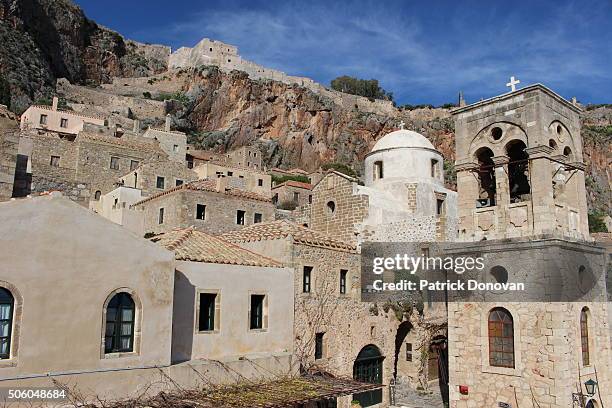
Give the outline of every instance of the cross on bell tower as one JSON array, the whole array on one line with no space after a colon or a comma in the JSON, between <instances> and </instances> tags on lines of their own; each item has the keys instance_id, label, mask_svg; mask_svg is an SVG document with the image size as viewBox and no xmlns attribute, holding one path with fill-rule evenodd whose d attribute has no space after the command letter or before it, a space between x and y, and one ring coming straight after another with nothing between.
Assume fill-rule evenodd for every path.
<instances>
[{"instance_id":1,"label":"cross on bell tower","mask_svg":"<svg viewBox=\"0 0 612 408\"><path fill-rule=\"evenodd\" d=\"M406 125L404 121L402 120L399 124L400 129L403 130L404 130L405 126Z\"/></svg>"},{"instance_id":2,"label":"cross on bell tower","mask_svg":"<svg viewBox=\"0 0 612 408\"><path fill-rule=\"evenodd\" d=\"M516 90L516 84L517 86L520 82L520 80L514 78L516 77L512 76L511 75L510 82L507 83L506 86L511 88L511 92L517 91Z\"/></svg>"}]
</instances>

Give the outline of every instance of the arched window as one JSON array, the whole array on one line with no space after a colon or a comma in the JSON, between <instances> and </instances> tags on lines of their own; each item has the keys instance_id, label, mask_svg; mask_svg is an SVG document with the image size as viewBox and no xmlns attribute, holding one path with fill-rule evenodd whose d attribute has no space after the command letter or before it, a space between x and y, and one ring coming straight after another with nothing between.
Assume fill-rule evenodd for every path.
<instances>
[{"instance_id":1,"label":"arched window","mask_svg":"<svg viewBox=\"0 0 612 408\"><path fill-rule=\"evenodd\" d=\"M582 357L583 365L587 367L590 363L589 346L588 321L588 308L584 307L581 311L580 320L581 348L582 346Z\"/></svg>"},{"instance_id":2,"label":"arched window","mask_svg":"<svg viewBox=\"0 0 612 408\"><path fill-rule=\"evenodd\" d=\"M494 155L490 148L482 147L476 153L476 158L479 164L478 174L479 184L479 196L477 202L477 207L484 207L495 206L496 200L496 185L494 164L492 158Z\"/></svg>"},{"instance_id":3,"label":"arched window","mask_svg":"<svg viewBox=\"0 0 612 408\"><path fill-rule=\"evenodd\" d=\"M507 154L509 158L508 171L510 196L511 203L519 202L528 200L530 198L529 169L528 155L525 151L526 147L525 143L519 140L515 140L508 143L506 147Z\"/></svg>"},{"instance_id":4,"label":"arched window","mask_svg":"<svg viewBox=\"0 0 612 408\"><path fill-rule=\"evenodd\" d=\"M97 201L98 200L100 200L101 195L101 191L99 190L97 190L94 195L94 199Z\"/></svg>"},{"instance_id":5,"label":"arched window","mask_svg":"<svg viewBox=\"0 0 612 408\"><path fill-rule=\"evenodd\" d=\"M515 368L514 342L514 332L512 315L505 308L494 308L489 312L488 323L489 345L489 363L491 366Z\"/></svg>"},{"instance_id":6,"label":"arched window","mask_svg":"<svg viewBox=\"0 0 612 408\"><path fill-rule=\"evenodd\" d=\"M105 345L105 353L128 352L133 351L134 345L135 304L132 298L128 293L121 292L114 295L108 304L106 312Z\"/></svg>"},{"instance_id":7,"label":"arched window","mask_svg":"<svg viewBox=\"0 0 612 408\"><path fill-rule=\"evenodd\" d=\"M13 322L14 298L10 292L4 288L0 288L0 359L9 359L11 350L11 339Z\"/></svg>"},{"instance_id":8,"label":"arched window","mask_svg":"<svg viewBox=\"0 0 612 408\"><path fill-rule=\"evenodd\" d=\"M383 362L384 358L378 348L373 345L368 345L361 350L354 363L353 370L353 378L358 381L378 384L382 384L383 376ZM359 401L362 407L367 407L382 403L382 389L378 389L373 391L368 391L357 394L353 394L353 399Z\"/></svg>"}]
</instances>

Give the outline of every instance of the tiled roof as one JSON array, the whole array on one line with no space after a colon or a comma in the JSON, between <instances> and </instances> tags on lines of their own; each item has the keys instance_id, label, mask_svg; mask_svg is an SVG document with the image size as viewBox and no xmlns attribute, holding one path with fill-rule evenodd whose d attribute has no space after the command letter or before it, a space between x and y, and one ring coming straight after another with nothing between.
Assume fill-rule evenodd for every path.
<instances>
[{"instance_id":1,"label":"tiled roof","mask_svg":"<svg viewBox=\"0 0 612 408\"><path fill-rule=\"evenodd\" d=\"M188 190L195 191L201 191L216 192L227 195L265 202L271 202L271 198L263 195L248 191L230 187L225 188L224 191L217 191L217 179L205 179L201 180L195 181L165 190L161 192L148 197L132 205L131 207L136 206L155 199L175 192Z\"/></svg>"},{"instance_id":2,"label":"tiled roof","mask_svg":"<svg viewBox=\"0 0 612 408\"><path fill-rule=\"evenodd\" d=\"M267 267L279 267L283 266L279 262L247 250L240 247L234 244L208 234L196 230L192 227L183 229L176 229L172 231L158 235L152 238L151 241L159 244L169 250L174 251L176 260L237 265Z\"/></svg>"},{"instance_id":3,"label":"tiled roof","mask_svg":"<svg viewBox=\"0 0 612 408\"><path fill-rule=\"evenodd\" d=\"M312 184L291 180L289 180L284 182L273 187L271 188L274 189L284 186L288 186L305 189L312 190L313 186Z\"/></svg>"},{"instance_id":4,"label":"tiled roof","mask_svg":"<svg viewBox=\"0 0 612 408\"><path fill-rule=\"evenodd\" d=\"M89 115L81 113L76 111L63 109L59 109L54 110L52 106L44 105L31 105L31 108L36 108L50 111L54 111L67 114L73 116L75 116L97 120L104 120L104 118L100 116L94 115Z\"/></svg>"},{"instance_id":5,"label":"tiled roof","mask_svg":"<svg viewBox=\"0 0 612 408\"><path fill-rule=\"evenodd\" d=\"M280 239L288 237L291 237L294 242L306 245L338 250L348 252L356 252L356 246L350 243L338 240L325 234L286 220L280 220L271 222L254 224L241 229L223 234L221 237L231 242L248 242Z\"/></svg>"}]
</instances>

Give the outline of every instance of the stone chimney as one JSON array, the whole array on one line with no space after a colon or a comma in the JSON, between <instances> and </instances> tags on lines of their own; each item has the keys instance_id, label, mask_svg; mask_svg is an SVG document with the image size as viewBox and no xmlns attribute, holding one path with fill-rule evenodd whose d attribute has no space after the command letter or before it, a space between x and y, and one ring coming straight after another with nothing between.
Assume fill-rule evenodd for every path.
<instances>
[{"instance_id":1,"label":"stone chimney","mask_svg":"<svg viewBox=\"0 0 612 408\"><path fill-rule=\"evenodd\" d=\"M165 126L165 130L166 132L170 132L171 128L171 115L169 114L166 115Z\"/></svg>"},{"instance_id":2,"label":"stone chimney","mask_svg":"<svg viewBox=\"0 0 612 408\"><path fill-rule=\"evenodd\" d=\"M58 97L53 97L52 104L52 109L53 111L57 111L58 109L59 100Z\"/></svg>"},{"instance_id":3,"label":"stone chimney","mask_svg":"<svg viewBox=\"0 0 612 408\"><path fill-rule=\"evenodd\" d=\"M225 192L225 191L228 187L228 178L224 176L220 176L222 177L218 177L216 181L216 191L219 192Z\"/></svg>"},{"instance_id":4,"label":"stone chimney","mask_svg":"<svg viewBox=\"0 0 612 408\"><path fill-rule=\"evenodd\" d=\"M136 119L135 119L133 123L133 132L138 134L140 131L140 120Z\"/></svg>"},{"instance_id":5,"label":"stone chimney","mask_svg":"<svg viewBox=\"0 0 612 408\"><path fill-rule=\"evenodd\" d=\"M464 98L463 92L461 90L459 93L459 102L458 100L459 107L461 107L466 106L466 102Z\"/></svg>"}]
</instances>

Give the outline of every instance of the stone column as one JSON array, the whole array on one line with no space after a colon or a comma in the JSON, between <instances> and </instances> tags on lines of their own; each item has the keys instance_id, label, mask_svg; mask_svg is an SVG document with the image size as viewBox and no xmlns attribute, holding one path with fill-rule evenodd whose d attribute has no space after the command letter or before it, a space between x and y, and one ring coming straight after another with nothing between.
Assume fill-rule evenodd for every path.
<instances>
[{"instance_id":1,"label":"stone column","mask_svg":"<svg viewBox=\"0 0 612 408\"><path fill-rule=\"evenodd\" d=\"M553 168L550 160L550 156L553 151L551 147L543 145L528 148L524 150L529 155L529 177L531 193L532 213L532 218L530 222L532 226L532 233L537 234L554 233L556 226L556 210L553 195L553 186L552 182Z\"/></svg>"},{"instance_id":2,"label":"stone column","mask_svg":"<svg viewBox=\"0 0 612 408\"><path fill-rule=\"evenodd\" d=\"M476 207L476 203L479 191L479 185L477 171L479 167L477 163L472 162L456 163L458 200L457 207L459 237L464 240L469 238L473 235L475 227L473 211Z\"/></svg>"},{"instance_id":3,"label":"stone column","mask_svg":"<svg viewBox=\"0 0 612 408\"><path fill-rule=\"evenodd\" d=\"M575 169L571 171L575 172L571 178L570 181L571 192L568 196L568 204L578 210L578 223L577 230L583 238L589 240L588 212L585 182L585 176L586 164L581 162L574 162L569 164Z\"/></svg>"},{"instance_id":4,"label":"stone column","mask_svg":"<svg viewBox=\"0 0 612 408\"><path fill-rule=\"evenodd\" d=\"M508 206L510 203L510 197L509 184L508 169L509 157L504 155L491 157L495 167L496 193L496 208L495 213L496 217L495 224L495 230L498 238L503 238L507 228L507 224L509 220L508 213Z\"/></svg>"}]
</instances>

